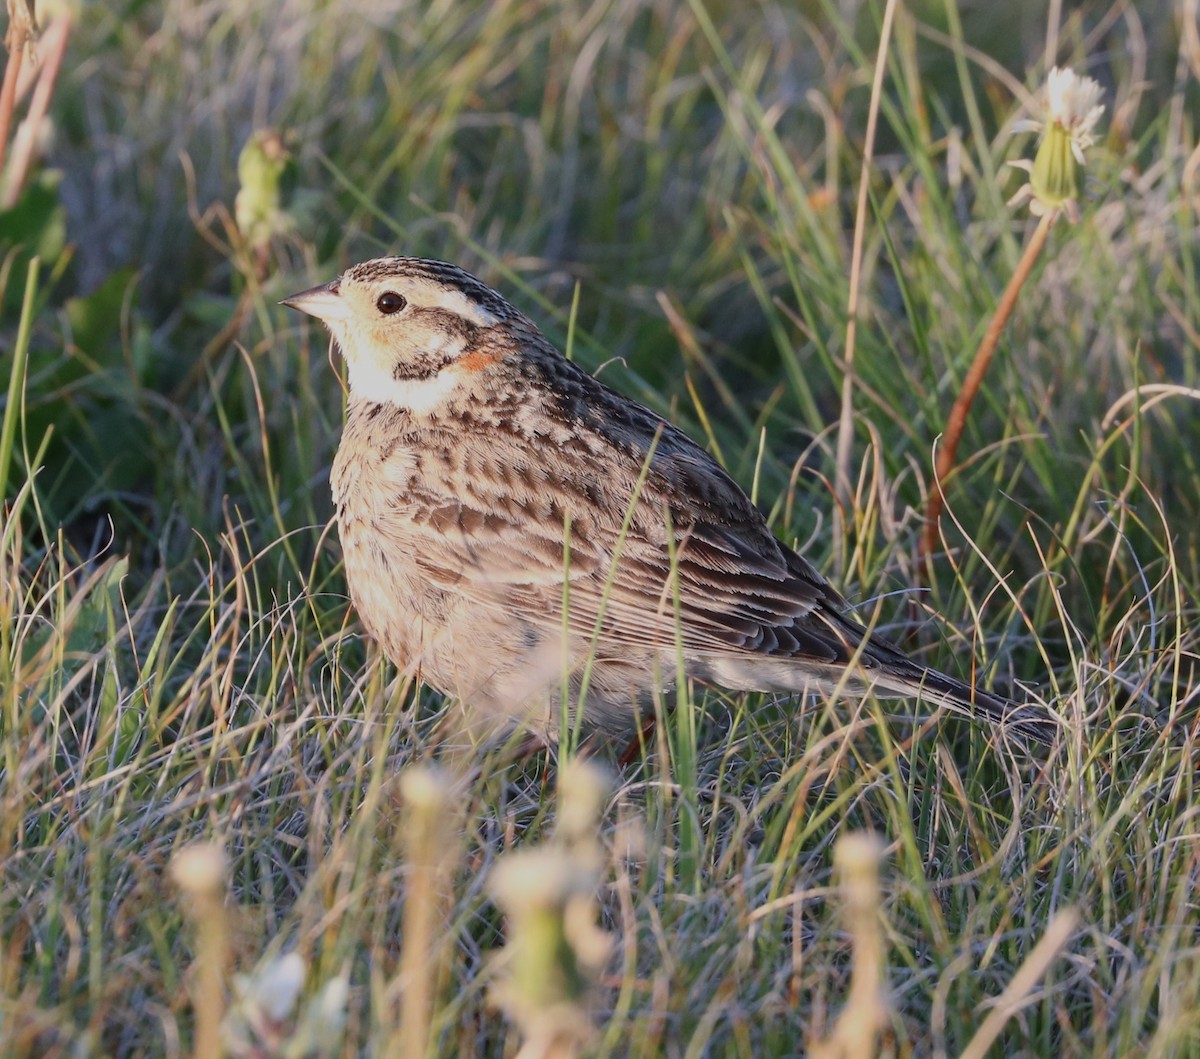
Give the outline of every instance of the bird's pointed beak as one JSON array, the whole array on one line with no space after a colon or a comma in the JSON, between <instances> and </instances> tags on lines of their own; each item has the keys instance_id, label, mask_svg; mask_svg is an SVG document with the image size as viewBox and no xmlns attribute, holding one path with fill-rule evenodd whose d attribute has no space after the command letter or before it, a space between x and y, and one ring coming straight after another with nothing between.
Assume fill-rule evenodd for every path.
<instances>
[{"instance_id":1,"label":"bird's pointed beak","mask_svg":"<svg viewBox=\"0 0 1200 1059\"><path fill-rule=\"evenodd\" d=\"M349 319L349 309L339 292L338 280L317 286L282 299L281 304L301 311L328 323Z\"/></svg>"}]
</instances>

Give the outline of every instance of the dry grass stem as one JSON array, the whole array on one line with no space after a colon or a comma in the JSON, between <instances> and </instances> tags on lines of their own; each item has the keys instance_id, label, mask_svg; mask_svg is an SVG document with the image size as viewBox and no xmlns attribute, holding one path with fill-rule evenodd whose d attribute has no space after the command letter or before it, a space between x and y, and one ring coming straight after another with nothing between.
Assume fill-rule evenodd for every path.
<instances>
[{"instance_id":1,"label":"dry grass stem","mask_svg":"<svg viewBox=\"0 0 1200 1059\"><path fill-rule=\"evenodd\" d=\"M418 1058L431 1053L430 1027L445 962L444 928L449 916L453 874L460 857L460 825L454 787L449 775L432 765L415 765L401 773L399 784L404 803L403 846L408 872L403 914L403 943L399 971L390 991L399 994L400 1016L397 1031L385 1049L384 1053Z\"/></svg>"},{"instance_id":2,"label":"dry grass stem","mask_svg":"<svg viewBox=\"0 0 1200 1059\"><path fill-rule=\"evenodd\" d=\"M843 915L851 934L852 954L851 980L846 1004L836 1021L829 1037L810 1043L810 1055L815 1059L871 1059L877 1054L879 1033L887 1024L885 941L881 921L881 896L879 874L884 848L879 836L869 833L853 833L839 839L834 851L834 863L841 876L840 889Z\"/></svg>"},{"instance_id":3,"label":"dry grass stem","mask_svg":"<svg viewBox=\"0 0 1200 1059\"><path fill-rule=\"evenodd\" d=\"M1019 1008L1022 1002L1046 973L1050 965L1063 947L1071 940L1079 921L1078 909L1068 908L1057 913L1050 922L1044 934L999 997L977 1032L961 1055L961 1059L984 1059L1007 1021Z\"/></svg>"},{"instance_id":4,"label":"dry grass stem","mask_svg":"<svg viewBox=\"0 0 1200 1059\"><path fill-rule=\"evenodd\" d=\"M222 848L214 843L198 843L183 849L171 863L171 875L185 898L183 905L195 928L195 958L192 992L196 1020L193 1049L194 1059L219 1059L224 1054L221 1029L225 1008L225 979L229 948L227 920L224 905L228 864Z\"/></svg>"}]
</instances>

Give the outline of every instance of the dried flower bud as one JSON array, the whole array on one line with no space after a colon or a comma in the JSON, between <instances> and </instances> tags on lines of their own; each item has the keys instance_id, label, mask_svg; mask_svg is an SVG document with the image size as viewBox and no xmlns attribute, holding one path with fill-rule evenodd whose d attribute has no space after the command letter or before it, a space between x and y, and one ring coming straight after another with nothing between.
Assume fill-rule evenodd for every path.
<instances>
[{"instance_id":1,"label":"dried flower bud","mask_svg":"<svg viewBox=\"0 0 1200 1059\"><path fill-rule=\"evenodd\" d=\"M235 200L235 219L239 230L250 249L256 252L264 251L273 237L290 232L295 225L289 213L296 186L296 165L282 135L274 129L260 129L252 134L240 153L237 166L240 188Z\"/></svg>"},{"instance_id":2,"label":"dried flower bud","mask_svg":"<svg viewBox=\"0 0 1200 1059\"><path fill-rule=\"evenodd\" d=\"M224 889L229 863L221 846L213 842L203 842L190 845L181 850L171 862L171 875L178 886L188 894L210 897L219 895Z\"/></svg>"},{"instance_id":3,"label":"dried flower bud","mask_svg":"<svg viewBox=\"0 0 1200 1059\"><path fill-rule=\"evenodd\" d=\"M594 892L598 877L590 858L578 858L561 849L546 848L508 854L494 870L491 882L492 893L508 916L508 941L499 958L506 971L493 990L493 998L520 1027L531 1055L554 1049L557 1055L574 1055L595 1033L590 1007L592 985L611 948L607 937L595 925Z\"/></svg>"},{"instance_id":4,"label":"dried flower bud","mask_svg":"<svg viewBox=\"0 0 1200 1059\"><path fill-rule=\"evenodd\" d=\"M568 845L595 842L598 826L613 785L612 775L600 765L587 759L575 758L562 767L559 776L559 795L558 834Z\"/></svg>"}]
</instances>

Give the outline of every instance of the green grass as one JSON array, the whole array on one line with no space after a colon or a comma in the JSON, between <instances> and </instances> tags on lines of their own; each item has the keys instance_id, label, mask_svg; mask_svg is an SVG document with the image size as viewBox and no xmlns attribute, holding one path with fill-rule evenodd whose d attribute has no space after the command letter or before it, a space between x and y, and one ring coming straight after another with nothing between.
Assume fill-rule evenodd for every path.
<instances>
[{"instance_id":1,"label":"green grass","mask_svg":"<svg viewBox=\"0 0 1200 1059\"><path fill-rule=\"evenodd\" d=\"M917 556L936 438L1032 224L1004 204L1021 180L1002 164L1033 149L1005 131L1018 112L1012 86L1040 84L1046 35L1041 8L916 5L900 12L888 58L866 227L856 369L853 503L839 511L833 481L854 207L881 10L865 5L850 25L833 5L512 1L490 5L205 5L165 0L102 6L79 18L51 111L56 131L42 178L0 222L0 484L0 1052L11 1056L191 1054L206 930L228 933L226 981L294 949L308 962L304 1004L344 977L347 1023L333 1055L379 1054L416 1031L403 999L421 969L432 1055L515 1055L522 1032L498 1009L507 926L489 887L494 865L522 848L562 848L555 764L439 750L442 702L396 683L348 608L325 478L340 427L342 393L321 334L275 302L384 250L454 259L495 285L591 370L669 416L710 447L792 541L931 665L1045 699L1066 721L1065 743L1053 757L997 745L989 732L905 702L775 702L696 689L619 777L598 829L598 920L613 942L588 997L592 1055L792 1055L830 1034L850 994L852 930L832 867L839 837L869 827L886 840L877 920L887 970L881 1055L962 1054L1060 911L1079 914L990 1055L1169 1055L1200 1049L1200 829L1194 809L1200 549L1200 316L1195 201L1197 84L1184 4L1073 7L1056 30L1057 59L1101 78L1108 98L1081 224L1059 223L1009 323L946 486L945 549L923 594ZM265 123L292 132L303 202L257 275L227 246L239 147ZM433 756L456 786L437 844L447 861L423 862L405 770ZM213 839L228 854L228 897L215 920L173 883L168 865L188 844ZM432 936L428 954L405 951L412 936Z\"/></svg>"}]
</instances>

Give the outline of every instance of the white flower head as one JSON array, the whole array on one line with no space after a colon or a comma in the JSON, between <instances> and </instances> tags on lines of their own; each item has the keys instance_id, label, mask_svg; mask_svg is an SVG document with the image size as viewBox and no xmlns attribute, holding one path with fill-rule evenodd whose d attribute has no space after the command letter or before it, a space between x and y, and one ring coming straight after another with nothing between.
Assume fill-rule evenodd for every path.
<instances>
[{"instance_id":1,"label":"white flower head","mask_svg":"<svg viewBox=\"0 0 1200 1059\"><path fill-rule=\"evenodd\" d=\"M222 1023L223 1041L229 1055L235 1059L257 1059L264 1056L297 1057L325 1054L313 1042L318 1040L315 1019L327 1026L332 1036L339 1036L343 1020L338 1022L338 1003L344 1008L345 985L338 978L340 992L331 994L333 1002L314 1012L315 1001L297 1017L296 1010L308 976L308 963L298 952L290 952L282 956L265 958L251 973L234 975L232 983L233 1001ZM323 999L331 987L328 983L319 996Z\"/></svg>"},{"instance_id":2,"label":"white flower head","mask_svg":"<svg viewBox=\"0 0 1200 1059\"><path fill-rule=\"evenodd\" d=\"M1030 172L1030 179L1010 201L1010 206L1028 200L1033 213L1038 216L1062 209L1073 222L1078 219L1078 200L1082 192L1086 149L1094 143L1093 131L1105 108L1100 102L1102 88L1094 79L1077 75L1069 68L1054 67L1045 86L1045 121L1025 120L1014 124L1014 132L1037 130L1042 136L1034 161L1023 160L1009 163Z\"/></svg>"},{"instance_id":3,"label":"white flower head","mask_svg":"<svg viewBox=\"0 0 1200 1059\"><path fill-rule=\"evenodd\" d=\"M235 988L245 1006L263 1014L273 1023L281 1023L291 1015L304 985L307 972L307 963L298 953L291 952L262 966L251 976L237 976Z\"/></svg>"},{"instance_id":4,"label":"white flower head","mask_svg":"<svg viewBox=\"0 0 1200 1059\"><path fill-rule=\"evenodd\" d=\"M336 1052L340 1043L347 1018L347 1006L349 998L349 979L344 975L338 975L328 981L308 1004L292 1039L292 1050L283 1054L290 1055L329 1055Z\"/></svg>"},{"instance_id":5,"label":"white flower head","mask_svg":"<svg viewBox=\"0 0 1200 1059\"><path fill-rule=\"evenodd\" d=\"M1099 101L1102 95L1102 89L1098 82L1091 78L1078 76L1069 68L1054 67L1051 72L1046 85L1047 109L1047 122L1061 125L1070 136L1073 152L1078 162L1082 165L1084 161L1084 151L1094 143L1092 131L1106 108Z\"/></svg>"}]
</instances>

